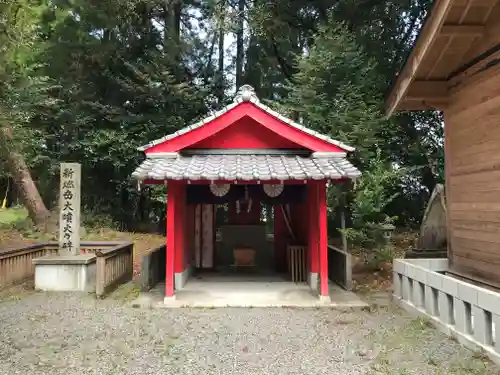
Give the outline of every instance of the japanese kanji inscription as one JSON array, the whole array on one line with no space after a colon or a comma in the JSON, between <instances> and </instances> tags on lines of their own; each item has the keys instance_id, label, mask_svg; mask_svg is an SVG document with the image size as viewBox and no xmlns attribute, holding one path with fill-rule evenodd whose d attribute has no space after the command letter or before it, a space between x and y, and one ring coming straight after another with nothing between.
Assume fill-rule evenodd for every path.
<instances>
[{"instance_id":1,"label":"japanese kanji inscription","mask_svg":"<svg viewBox=\"0 0 500 375\"><path fill-rule=\"evenodd\" d=\"M67 254L76 255L80 253L80 211L81 193L80 189L81 175L81 165L77 163L62 163L60 169L60 205L59 228L59 249L62 254Z\"/></svg>"}]
</instances>

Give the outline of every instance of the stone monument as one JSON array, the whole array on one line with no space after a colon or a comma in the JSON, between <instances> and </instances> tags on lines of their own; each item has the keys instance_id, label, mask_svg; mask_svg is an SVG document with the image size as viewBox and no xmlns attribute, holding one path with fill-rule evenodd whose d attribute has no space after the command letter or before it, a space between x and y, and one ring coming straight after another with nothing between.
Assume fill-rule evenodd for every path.
<instances>
[{"instance_id":1,"label":"stone monument","mask_svg":"<svg viewBox=\"0 0 500 375\"><path fill-rule=\"evenodd\" d=\"M59 253L62 255L78 255L80 252L80 229L81 181L81 165L77 163L62 163L60 170L60 202L59 225Z\"/></svg>"},{"instance_id":2,"label":"stone monument","mask_svg":"<svg viewBox=\"0 0 500 375\"><path fill-rule=\"evenodd\" d=\"M94 254L80 254L80 222L81 190L81 165L77 163L62 163L60 169L60 201L58 254L34 259L35 271L35 289L47 291L76 291L95 292L96 268L96 258Z\"/></svg>"}]
</instances>

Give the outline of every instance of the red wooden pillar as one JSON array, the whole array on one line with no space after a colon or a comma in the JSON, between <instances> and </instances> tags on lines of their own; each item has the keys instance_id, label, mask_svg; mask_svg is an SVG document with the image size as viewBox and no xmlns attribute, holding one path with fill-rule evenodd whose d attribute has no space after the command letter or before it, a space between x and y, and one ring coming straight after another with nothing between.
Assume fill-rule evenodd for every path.
<instances>
[{"instance_id":1,"label":"red wooden pillar","mask_svg":"<svg viewBox=\"0 0 500 375\"><path fill-rule=\"evenodd\" d=\"M186 185L178 184L176 190L177 198L175 202L175 258L174 279L175 281L175 274L178 274L184 272L185 266L185 253L186 235L185 231L186 217L186 204L185 199Z\"/></svg>"},{"instance_id":2,"label":"red wooden pillar","mask_svg":"<svg viewBox=\"0 0 500 375\"><path fill-rule=\"evenodd\" d=\"M321 182L318 186L318 219L319 223L318 227L319 249L320 286L320 297L326 297L329 295L328 286L328 245L327 222L327 207L326 184Z\"/></svg>"},{"instance_id":3,"label":"red wooden pillar","mask_svg":"<svg viewBox=\"0 0 500 375\"><path fill-rule=\"evenodd\" d=\"M166 234L166 264L165 297L174 297L174 267L176 243L176 229L175 225L176 221L176 211L177 201L179 198L179 184L174 182L169 182L167 189L167 203Z\"/></svg>"}]
</instances>

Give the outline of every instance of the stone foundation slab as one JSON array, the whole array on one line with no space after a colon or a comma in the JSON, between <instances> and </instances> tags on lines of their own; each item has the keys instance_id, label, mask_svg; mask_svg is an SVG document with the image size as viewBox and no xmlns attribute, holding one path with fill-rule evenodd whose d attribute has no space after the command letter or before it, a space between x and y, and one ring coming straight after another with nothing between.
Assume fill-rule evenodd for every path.
<instances>
[{"instance_id":1,"label":"stone foundation slab","mask_svg":"<svg viewBox=\"0 0 500 375\"><path fill-rule=\"evenodd\" d=\"M72 291L87 292L91 293L96 291L96 257L90 253L86 255L79 255L73 256L69 255L63 256L49 256L33 259L33 263L35 267L35 289L43 291Z\"/></svg>"}]
</instances>

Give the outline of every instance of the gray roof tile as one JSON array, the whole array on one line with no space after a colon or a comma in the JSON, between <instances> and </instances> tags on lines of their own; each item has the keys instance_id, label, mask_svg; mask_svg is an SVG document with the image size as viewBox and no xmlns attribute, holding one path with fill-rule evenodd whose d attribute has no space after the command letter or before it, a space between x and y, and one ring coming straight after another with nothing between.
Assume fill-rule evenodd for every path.
<instances>
[{"instance_id":1,"label":"gray roof tile","mask_svg":"<svg viewBox=\"0 0 500 375\"><path fill-rule=\"evenodd\" d=\"M355 179L361 175L357 169L343 157L315 158L292 155L236 155L200 155L186 156L180 155L175 158L148 158L133 172L132 177L138 180L152 179L157 180L186 180L259 180L263 181L270 180L338 179L343 178Z\"/></svg>"}]
</instances>

